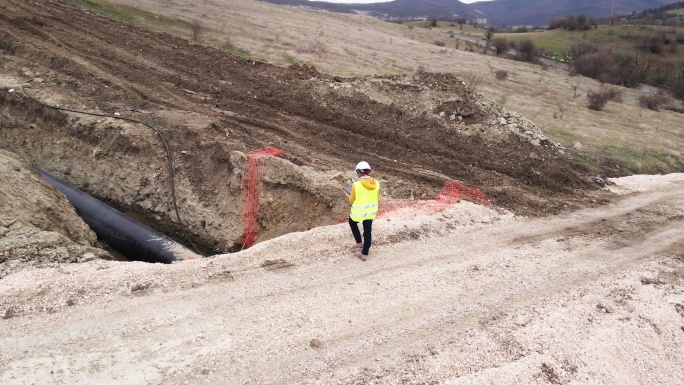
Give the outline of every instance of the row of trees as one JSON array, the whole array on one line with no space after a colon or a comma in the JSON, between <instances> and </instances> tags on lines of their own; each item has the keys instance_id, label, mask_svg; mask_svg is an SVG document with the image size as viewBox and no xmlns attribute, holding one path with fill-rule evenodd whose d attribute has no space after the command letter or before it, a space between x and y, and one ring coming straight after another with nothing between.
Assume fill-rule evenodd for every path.
<instances>
[{"instance_id":1,"label":"row of trees","mask_svg":"<svg viewBox=\"0 0 684 385\"><path fill-rule=\"evenodd\" d=\"M671 4L662 7L647 9L638 13L634 12L627 16L622 18L626 22L632 24L663 25L668 26L684 26L684 19L680 14L668 12L670 11L684 8L684 2L679 2Z\"/></svg>"},{"instance_id":2,"label":"row of trees","mask_svg":"<svg viewBox=\"0 0 684 385\"><path fill-rule=\"evenodd\" d=\"M617 52L587 43L579 43L570 47L568 54L571 66L578 74L596 79L602 82L630 87L634 87L643 82L648 82L671 88L677 97L684 98L684 63L678 63L667 61L660 57L643 52Z\"/></svg>"},{"instance_id":3,"label":"row of trees","mask_svg":"<svg viewBox=\"0 0 684 385\"><path fill-rule=\"evenodd\" d=\"M644 52L635 51L631 52L618 52L589 43L582 42L574 44L570 47L565 55L573 73L596 79L604 83L619 85L627 87L635 87L644 82L648 82L671 88L676 97L684 99L684 63L677 63L666 61L661 57ZM526 40L516 43L503 38L493 38L488 42L496 55L511 54L513 59L528 62L536 62L545 55L537 48L531 40Z\"/></svg>"},{"instance_id":4,"label":"row of trees","mask_svg":"<svg viewBox=\"0 0 684 385\"><path fill-rule=\"evenodd\" d=\"M593 17L588 17L585 15L573 15L563 18L558 18L551 21L548 28L549 30L558 29L562 28L571 31L582 31L587 30L598 27L598 20Z\"/></svg>"}]
</instances>

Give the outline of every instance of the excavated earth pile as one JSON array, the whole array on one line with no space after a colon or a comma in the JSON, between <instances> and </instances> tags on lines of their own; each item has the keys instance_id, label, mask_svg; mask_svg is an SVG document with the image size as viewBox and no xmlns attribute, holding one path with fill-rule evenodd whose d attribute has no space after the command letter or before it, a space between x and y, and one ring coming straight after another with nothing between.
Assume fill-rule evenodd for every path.
<instances>
[{"instance_id":1,"label":"excavated earth pile","mask_svg":"<svg viewBox=\"0 0 684 385\"><path fill-rule=\"evenodd\" d=\"M257 241L343 220L348 208L342 188L353 176L353 165L359 160L368 160L383 183L383 199L416 199L434 197L448 179L481 189L496 205L522 215L546 215L603 201L591 180L563 160L564 151L545 137L529 120L482 98L454 76L419 71L413 74L360 78L340 78L303 65L281 68L239 57L169 35L122 24L61 1L32 2L5 0L0 5L0 146L73 185L188 245L188 238L207 255L240 249L243 232L240 200L246 153L269 146L283 150L282 156L262 158L263 186L260 196ZM176 196L181 223L174 212L172 190ZM167 159L172 158L173 182ZM168 142L170 153L166 153L162 137ZM80 244L93 245L91 237ZM4 217L20 215L2 211ZM3 167L0 174L14 172Z\"/></svg>"}]
</instances>

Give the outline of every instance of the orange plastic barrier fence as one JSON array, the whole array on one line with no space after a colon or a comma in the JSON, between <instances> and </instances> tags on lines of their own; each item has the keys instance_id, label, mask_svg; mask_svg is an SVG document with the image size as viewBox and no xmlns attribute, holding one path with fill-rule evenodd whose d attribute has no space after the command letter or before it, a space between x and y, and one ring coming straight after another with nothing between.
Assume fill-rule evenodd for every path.
<instances>
[{"instance_id":1,"label":"orange plastic barrier fence","mask_svg":"<svg viewBox=\"0 0 684 385\"><path fill-rule=\"evenodd\" d=\"M387 199L381 200L380 207L378 214L379 217L398 214L434 213L445 210L449 206L458 202L463 199L469 201L480 204L489 205L493 203L492 199L485 196L479 189L466 186L456 181L447 181L436 198L432 199L406 200L399 200Z\"/></svg>"},{"instance_id":2,"label":"orange plastic barrier fence","mask_svg":"<svg viewBox=\"0 0 684 385\"><path fill-rule=\"evenodd\" d=\"M462 199L473 202L487 205L493 203L493 200L485 196L479 189L466 186L456 181L447 181L440 192L436 200L447 203L456 203Z\"/></svg>"},{"instance_id":3,"label":"orange plastic barrier fence","mask_svg":"<svg viewBox=\"0 0 684 385\"><path fill-rule=\"evenodd\" d=\"M243 215L243 231L242 242L243 248L250 248L254 243L254 238L258 231L258 225L257 225L259 206L259 199L263 183L263 175L261 159L266 156L280 156L283 150L275 148L263 148L246 153L246 160L242 180L241 198Z\"/></svg>"}]
</instances>

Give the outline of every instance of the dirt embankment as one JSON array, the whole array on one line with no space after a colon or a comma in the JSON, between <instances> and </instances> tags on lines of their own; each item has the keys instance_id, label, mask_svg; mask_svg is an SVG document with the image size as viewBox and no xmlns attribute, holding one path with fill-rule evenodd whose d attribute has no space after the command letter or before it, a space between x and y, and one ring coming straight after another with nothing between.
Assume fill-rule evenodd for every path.
<instances>
[{"instance_id":1,"label":"dirt embankment","mask_svg":"<svg viewBox=\"0 0 684 385\"><path fill-rule=\"evenodd\" d=\"M268 146L284 149L282 159L265 160L257 241L338 221L348 209L340 187L348 183L354 163L362 159L369 161L384 184L384 195L399 199L434 197L446 180L453 179L482 190L500 206L525 215L545 215L595 203L592 180L563 161L563 151L552 144L526 119L481 98L452 75L419 72L412 75L346 79L323 74L305 65L282 68L247 60L165 34L155 33L115 22L61 1L33 3L11 0L0 4L0 129L0 145L82 190L136 216L187 245L183 228L206 255L239 249L242 232L241 193L245 153ZM168 157L159 135L147 126L134 122L57 110L31 98L57 107L140 120L155 127L169 144L181 222L174 215Z\"/></svg>"},{"instance_id":2,"label":"dirt embankment","mask_svg":"<svg viewBox=\"0 0 684 385\"><path fill-rule=\"evenodd\" d=\"M485 384L490 383L683 383L684 293L682 176L622 178L608 190L596 190L591 179L565 164L563 151L549 142L530 122L479 97L452 76L420 72L409 76L339 79L300 65L284 69L242 59L186 41L116 23L59 1L29 2L6 0L0 3L0 148L0 274L8 274L0 279L0 383L119 383L123 384L290 383L394 384L401 383ZM241 192L247 152L269 145L285 150L281 158L264 158L258 245L244 252L166 265L93 260L107 255L68 204L31 170L31 163L177 237L183 227L204 250L216 253L237 248L242 234ZM368 263L353 257L345 224L317 227L341 220L348 209L340 187L348 183L354 163L368 159L383 182L384 200L432 197L449 178L480 188L497 203L491 208L464 201L431 215L415 210L392 212L374 221L374 245ZM157 132L142 123L53 109L27 95L54 106L142 120L156 128L172 150L167 153ZM170 197L170 154L182 224L176 221ZM21 262L44 266L15 271Z\"/></svg>"},{"instance_id":3,"label":"dirt embankment","mask_svg":"<svg viewBox=\"0 0 684 385\"><path fill-rule=\"evenodd\" d=\"M24 268L33 266L56 267L63 263L86 262L96 258L111 259L112 257L98 245L95 234L80 218L62 195L58 192L22 159L8 151L0 149L0 278Z\"/></svg>"}]
</instances>

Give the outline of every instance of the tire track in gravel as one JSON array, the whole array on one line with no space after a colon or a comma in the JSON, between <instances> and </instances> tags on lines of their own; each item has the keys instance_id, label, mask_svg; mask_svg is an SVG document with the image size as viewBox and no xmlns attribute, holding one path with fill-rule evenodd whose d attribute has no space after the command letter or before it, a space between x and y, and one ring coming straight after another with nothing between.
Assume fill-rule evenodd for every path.
<instances>
[{"instance_id":1,"label":"tire track in gravel","mask_svg":"<svg viewBox=\"0 0 684 385\"><path fill-rule=\"evenodd\" d=\"M19 362L38 364L55 355L71 361L86 350L102 372L114 371L134 358L142 373L168 383L197 382L194 372L173 367L181 354L193 370L202 367L220 377L262 383L298 381L331 372L343 372L373 361L374 357L394 356L419 345L437 343L456 331L464 331L556 293L578 287L680 247L684 242L682 219L663 218L637 239L638 243L615 249L614 232L599 237L591 232L607 218L613 224L638 215L650 217L656 207L666 211L681 209L682 197L673 190L636 195L611 206L552 219L524 219L462 232L379 246L367 264L339 255L313 263L299 263L295 255L300 250L289 248L263 248L244 255L249 258L282 259L298 263L295 267L271 271L248 270L228 284L210 284L191 290L114 299L101 311L103 299L54 316L42 314L6 321L26 332L20 337L3 336L8 343L3 360L18 369ZM97 347L105 344L122 358L106 361L104 352L98 356ZM31 361L23 351L33 350L43 361ZM91 363L83 362L81 370L94 370ZM44 321L51 325L47 336ZM309 242L317 244L314 232ZM100 313L98 319L91 318L91 313ZM310 346L317 339L321 347Z\"/></svg>"}]
</instances>

